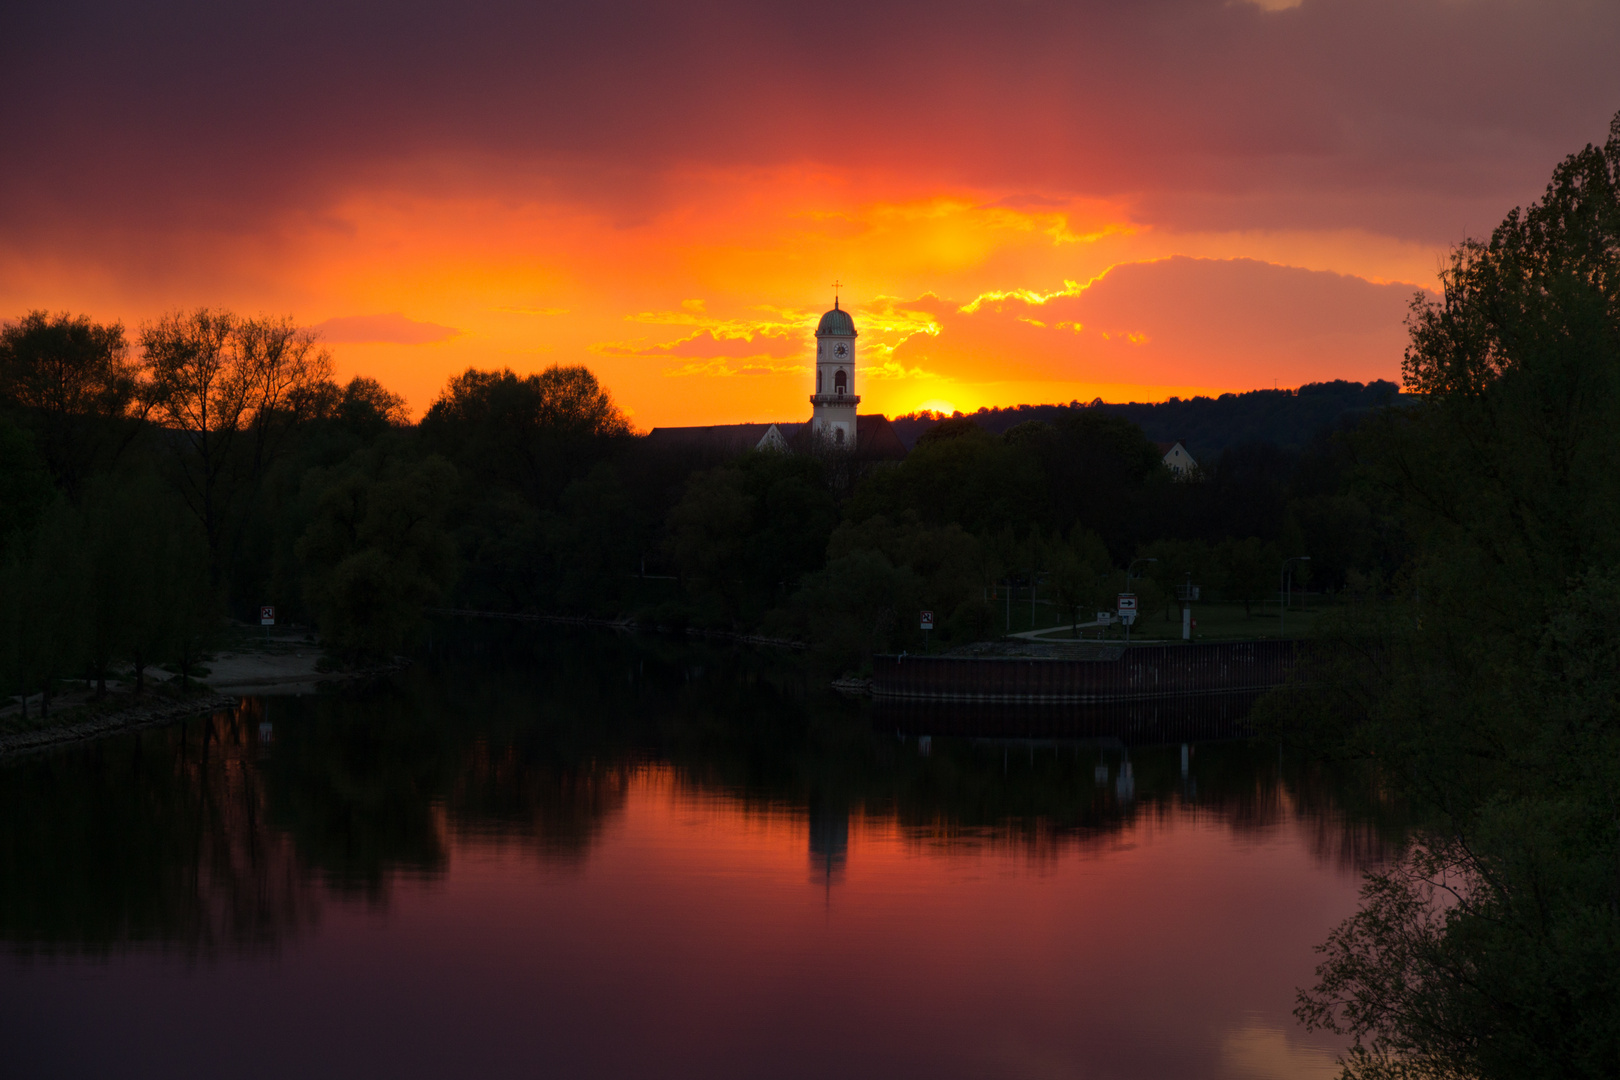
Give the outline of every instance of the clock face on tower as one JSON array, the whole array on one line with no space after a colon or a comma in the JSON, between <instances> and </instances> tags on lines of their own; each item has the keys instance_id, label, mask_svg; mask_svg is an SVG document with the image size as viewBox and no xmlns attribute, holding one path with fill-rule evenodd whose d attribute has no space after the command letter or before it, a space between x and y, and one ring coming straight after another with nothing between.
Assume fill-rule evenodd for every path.
<instances>
[{"instance_id":1,"label":"clock face on tower","mask_svg":"<svg viewBox=\"0 0 1620 1080\"><path fill-rule=\"evenodd\" d=\"M848 356L848 348L847 344L841 342L836 345L833 350L836 357L842 359Z\"/></svg>"}]
</instances>

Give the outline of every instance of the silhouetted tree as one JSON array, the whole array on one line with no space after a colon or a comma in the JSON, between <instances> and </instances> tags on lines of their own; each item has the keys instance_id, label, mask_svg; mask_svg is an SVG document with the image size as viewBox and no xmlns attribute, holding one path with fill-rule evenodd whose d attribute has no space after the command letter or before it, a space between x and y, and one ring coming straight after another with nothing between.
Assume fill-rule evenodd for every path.
<instances>
[{"instance_id":1,"label":"silhouetted tree","mask_svg":"<svg viewBox=\"0 0 1620 1080\"><path fill-rule=\"evenodd\" d=\"M293 424L315 410L322 386L329 382L331 360L310 332L285 319L244 319L224 310L198 309L189 313L173 313L142 327L141 342L154 415L169 430L165 441L176 463L180 491L206 530L217 573L234 503L256 485Z\"/></svg>"},{"instance_id":2,"label":"silhouetted tree","mask_svg":"<svg viewBox=\"0 0 1620 1080\"><path fill-rule=\"evenodd\" d=\"M508 369L493 372L470 369L453 379L425 415L421 427L426 442L473 478L510 486L539 507L550 507L571 480L581 475L606 451L608 442L629 435L630 425L591 372L582 366L553 366L538 374L519 376Z\"/></svg>"},{"instance_id":3,"label":"silhouetted tree","mask_svg":"<svg viewBox=\"0 0 1620 1080\"><path fill-rule=\"evenodd\" d=\"M332 470L318 471L309 477L317 507L316 515L298 544L298 554L306 568L306 602L315 611L326 643L335 651L355 660L392 657L421 622L423 605L441 600L453 581L454 546L444 524L455 481L455 470L440 457L411 460L368 450Z\"/></svg>"},{"instance_id":4,"label":"silhouetted tree","mask_svg":"<svg viewBox=\"0 0 1620 1080\"><path fill-rule=\"evenodd\" d=\"M1607 144L1566 158L1539 203L1511 212L1487 241L1467 241L1454 250L1440 300L1416 299L1403 375L1418 404L1362 426L1357 442L1389 511L1407 530L1412 548L1400 603L1355 610L1309 692L1289 703L1295 729L1344 753L1376 759L1391 790L1413 801L1427 821L1407 856L1367 881L1361 910L1328 940L1317 986L1302 997L1301 1018L1351 1037L1350 1077L1595 1077L1612 1075L1620 1049L1620 841L1614 798L1620 787L1620 580L1620 474L1612 467L1611 434L1620 423L1620 120L1617 114Z\"/></svg>"},{"instance_id":5,"label":"silhouetted tree","mask_svg":"<svg viewBox=\"0 0 1620 1080\"><path fill-rule=\"evenodd\" d=\"M143 411L138 402L138 370L130 361L122 324L97 324L87 317L34 311L0 328L0 408L9 407L33 430L38 447L55 478L74 494L93 469L110 465L133 436Z\"/></svg>"}]
</instances>

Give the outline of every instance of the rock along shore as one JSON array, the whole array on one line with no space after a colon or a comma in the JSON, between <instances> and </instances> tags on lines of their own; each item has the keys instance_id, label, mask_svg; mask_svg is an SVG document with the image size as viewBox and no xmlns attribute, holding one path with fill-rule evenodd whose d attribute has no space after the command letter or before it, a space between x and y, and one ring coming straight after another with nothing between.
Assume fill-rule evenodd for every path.
<instances>
[{"instance_id":1,"label":"rock along shore","mask_svg":"<svg viewBox=\"0 0 1620 1080\"><path fill-rule=\"evenodd\" d=\"M239 703L236 697L213 692L180 698L153 698L138 705L68 723L0 735L0 759L69 743L166 724L188 717L234 707Z\"/></svg>"}]
</instances>

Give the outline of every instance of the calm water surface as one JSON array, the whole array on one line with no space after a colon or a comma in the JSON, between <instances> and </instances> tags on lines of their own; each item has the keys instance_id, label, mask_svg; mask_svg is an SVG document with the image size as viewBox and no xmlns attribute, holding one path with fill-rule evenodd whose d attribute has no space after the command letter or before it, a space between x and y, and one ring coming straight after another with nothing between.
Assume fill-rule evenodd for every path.
<instances>
[{"instance_id":1,"label":"calm water surface","mask_svg":"<svg viewBox=\"0 0 1620 1080\"><path fill-rule=\"evenodd\" d=\"M457 640L394 681L345 694L251 700L231 714L0 766L0 1031L6 1076L969 1077L1132 1078L1332 1076L1334 1046L1292 1024L1294 989L1311 979L1314 945L1355 906L1360 868L1380 855L1380 830L1351 783L1296 768L1273 749L1237 740L1174 741L1177 718L893 714L828 696L790 660L647 639L542 634Z\"/></svg>"}]
</instances>

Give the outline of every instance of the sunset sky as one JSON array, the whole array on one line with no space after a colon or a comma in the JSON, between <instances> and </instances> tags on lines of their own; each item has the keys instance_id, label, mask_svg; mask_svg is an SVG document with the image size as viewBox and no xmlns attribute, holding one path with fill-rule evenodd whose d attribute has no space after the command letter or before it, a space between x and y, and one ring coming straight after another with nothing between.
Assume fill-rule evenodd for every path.
<instances>
[{"instance_id":1,"label":"sunset sky","mask_svg":"<svg viewBox=\"0 0 1620 1080\"><path fill-rule=\"evenodd\" d=\"M1406 308L1417 289L1432 288L1447 247L1537 196L1560 157L1604 136L1620 102L1620 5L1608 0L1004 0L1000 3L487 2L61 3L7 4L0 16L0 317L46 307L137 325L169 309L206 305L292 316L321 329L342 374L372 374L423 410L450 374L469 367L589 364L641 427L807 417L810 334L837 281L861 331L863 412L1093 399L1142 400L1335 378L1398 378Z\"/></svg>"}]
</instances>

